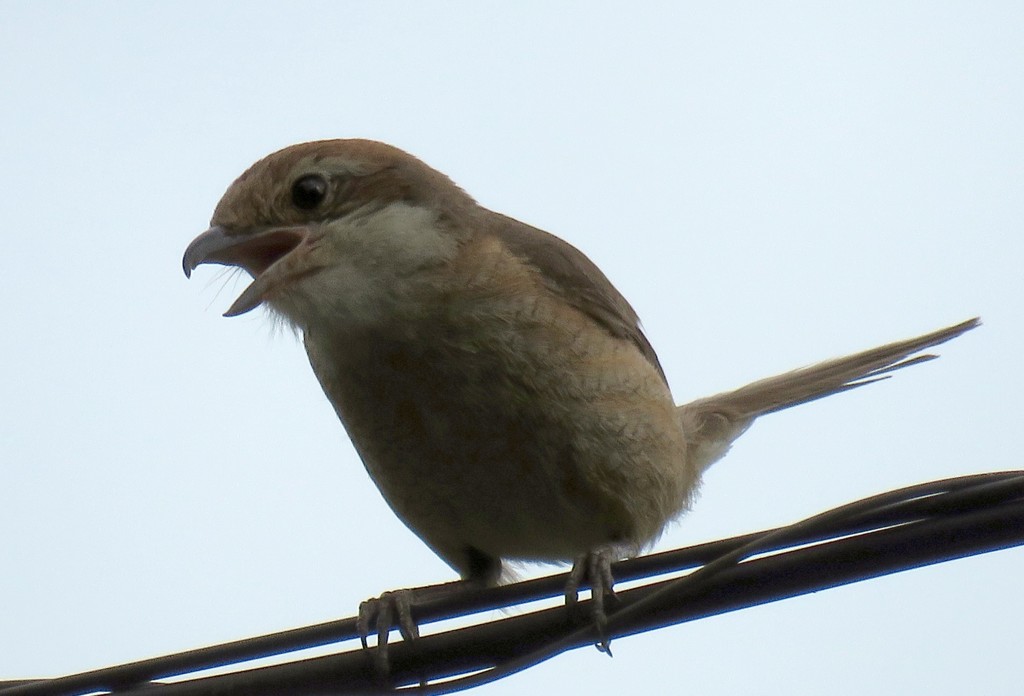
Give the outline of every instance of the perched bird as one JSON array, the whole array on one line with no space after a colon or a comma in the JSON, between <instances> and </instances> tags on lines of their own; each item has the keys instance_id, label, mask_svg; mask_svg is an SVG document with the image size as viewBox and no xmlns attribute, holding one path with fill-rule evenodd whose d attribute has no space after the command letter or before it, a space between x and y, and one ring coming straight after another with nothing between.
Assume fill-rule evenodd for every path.
<instances>
[{"instance_id":1,"label":"perched bird","mask_svg":"<svg viewBox=\"0 0 1024 696\"><path fill-rule=\"evenodd\" d=\"M700 476L758 416L875 381L891 371L935 356L915 355L975 327L977 320L790 372L681 406L674 404L664 373L632 307L585 255L562 239L482 207L444 175L397 148L368 140L331 140L290 146L257 162L230 186L215 210L210 227L189 245L182 261L186 275L203 263L244 268L254 279L225 315L235 317L264 303L301 331L312 368L376 485L397 515L465 580L493 584L501 576L503 559L556 561L634 555L656 539L667 524L689 505Z\"/></svg>"}]
</instances>

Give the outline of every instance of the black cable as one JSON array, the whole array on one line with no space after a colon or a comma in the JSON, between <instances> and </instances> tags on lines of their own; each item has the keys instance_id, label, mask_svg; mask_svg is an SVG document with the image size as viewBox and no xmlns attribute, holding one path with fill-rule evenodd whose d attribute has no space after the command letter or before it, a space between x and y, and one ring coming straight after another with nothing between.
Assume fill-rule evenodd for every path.
<instances>
[{"instance_id":1,"label":"black cable","mask_svg":"<svg viewBox=\"0 0 1024 696\"><path fill-rule=\"evenodd\" d=\"M619 592L619 602L609 614L608 635L616 637L927 564L1024 543L1024 472L999 472L933 482L883 494L822 513L797 524L614 564L615 579L620 582L699 568L686 576ZM325 694L375 692L383 690L368 651L359 650L168 685L145 684L154 680L357 638L352 618L60 678L13 685L0 681L1 696L62 696L109 691L135 695L156 690L170 696L189 694ZM425 637L410 644L399 642L390 646L391 674L395 684L411 684L482 670L479 674L411 690L423 693L448 693L497 679L566 650L595 642L594 630L582 602L580 616L571 620L563 606ZM420 624L563 594L565 574L484 590L454 593L415 607L414 617Z\"/></svg>"}]
</instances>

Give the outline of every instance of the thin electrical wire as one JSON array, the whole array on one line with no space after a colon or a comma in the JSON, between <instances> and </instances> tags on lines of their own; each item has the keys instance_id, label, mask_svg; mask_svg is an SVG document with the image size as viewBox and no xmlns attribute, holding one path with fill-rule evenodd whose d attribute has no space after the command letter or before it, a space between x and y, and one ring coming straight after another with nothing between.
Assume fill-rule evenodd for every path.
<instances>
[{"instance_id":1,"label":"thin electrical wire","mask_svg":"<svg viewBox=\"0 0 1024 696\"><path fill-rule=\"evenodd\" d=\"M624 561L612 566L617 581L640 580L697 569L681 577L655 581L618 593L605 631L614 638L924 565L1024 544L1024 471L974 475L926 483L844 505L789 526ZM236 666L245 661L358 639L355 618L351 618L55 679L26 682L0 682L1 696L70 696L89 693L148 694L155 689L165 696L197 696L201 694L295 695L396 692L430 694L452 693L499 679L568 650L594 643L597 638L584 601L574 617L559 606L390 645L390 685L382 684L369 651L360 649L210 677L197 677L173 684L156 684L154 680L186 675L213 667ZM422 624L563 594L565 574L484 590L456 592L414 607L414 618Z\"/></svg>"}]
</instances>

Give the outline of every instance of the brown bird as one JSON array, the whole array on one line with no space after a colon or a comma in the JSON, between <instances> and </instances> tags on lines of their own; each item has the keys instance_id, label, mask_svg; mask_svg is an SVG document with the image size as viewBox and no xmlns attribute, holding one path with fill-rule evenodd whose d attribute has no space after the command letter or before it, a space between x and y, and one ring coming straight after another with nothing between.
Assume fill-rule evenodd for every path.
<instances>
[{"instance_id":1,"label":"brown bird","mask_svg":"<svg viewBox=\"0 0 1024 696\"><path fill-rule=\"evenodd\" d=\"M681 406L675 405L657 356L641 330L636 312L584 253L555 236L482 207L444 175L395 147L367 140L334 140L295 145L261 159L230 186L214 212L210 228L191 243L182 259L186 275L203 263L242 267L255 279L225 314L234 317L265 303L301 331L312 367L374 481L396 514L465 580L492 584L500 578L503 559L565 561L603 559L633 555L654 542L668 522L688 507L700 476L758 416L866 384L896 369L934 357L917 353L978 326L976 319L914 338L797 370Z\"/></svg>"}]
</instances>

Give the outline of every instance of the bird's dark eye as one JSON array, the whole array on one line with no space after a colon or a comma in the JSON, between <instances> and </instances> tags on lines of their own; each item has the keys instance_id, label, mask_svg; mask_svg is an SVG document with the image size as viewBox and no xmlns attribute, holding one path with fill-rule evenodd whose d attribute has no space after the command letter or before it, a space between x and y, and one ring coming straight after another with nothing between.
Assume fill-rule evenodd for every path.
<instances>
[{"instance_id":1,"label":"bird's dark eye","mask_svg":"<svg viewBox=\"0 0 1024 696\"><path fill-rule=\"evenodd\" d=\"M294 182L291 191L292 202L298 208L304 210L311 210L317 207L325 198L328 190L328 182L321 174L309 174L301 177Z\"/></svg>"}]
</instances>

